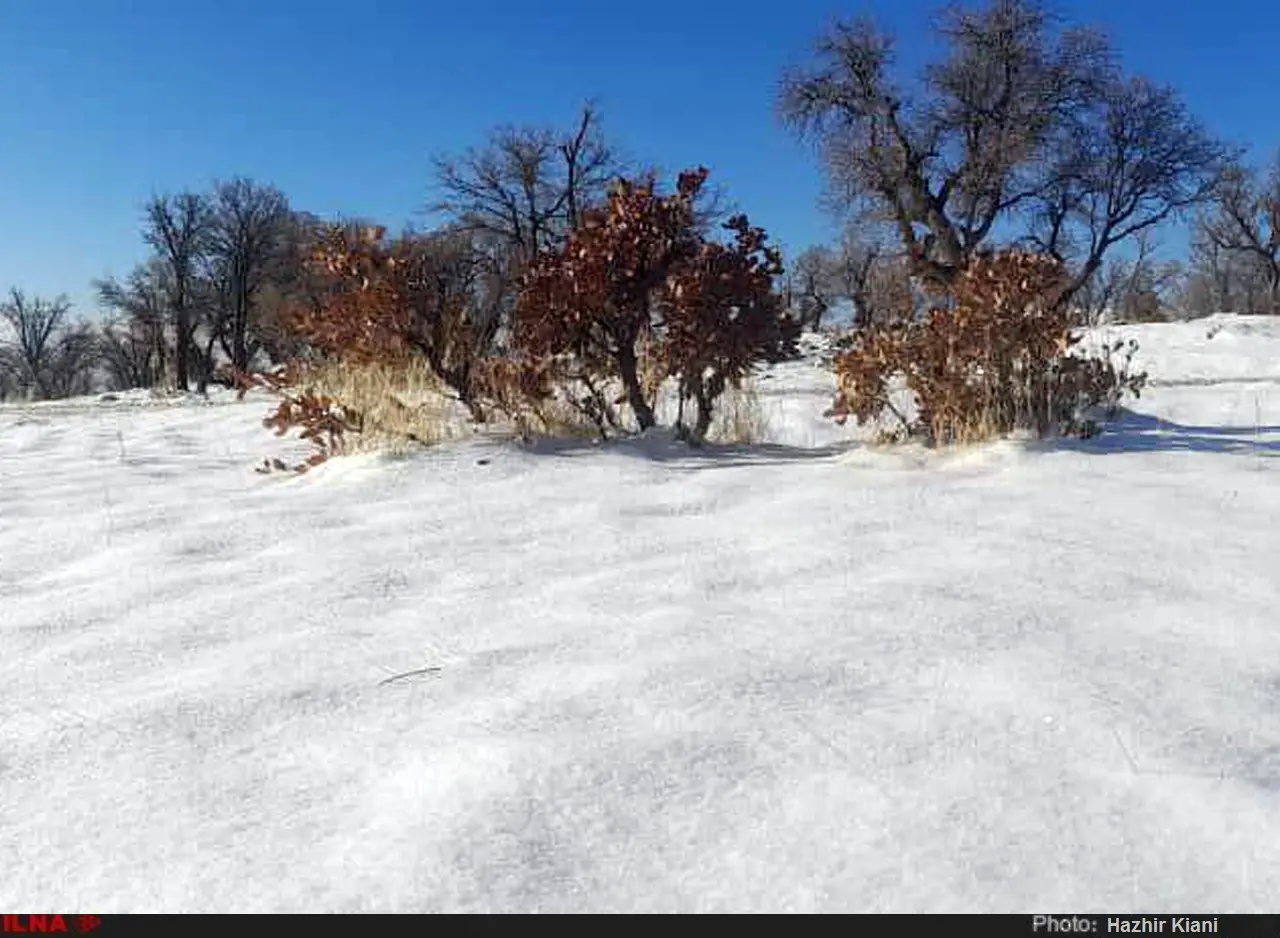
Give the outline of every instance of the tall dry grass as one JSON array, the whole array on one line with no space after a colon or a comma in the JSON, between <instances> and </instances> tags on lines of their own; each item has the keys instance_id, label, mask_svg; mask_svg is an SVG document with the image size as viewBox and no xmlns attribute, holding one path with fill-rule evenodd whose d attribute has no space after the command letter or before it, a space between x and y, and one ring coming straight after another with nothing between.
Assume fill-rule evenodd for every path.
<instances>
[{"instance_id":1,"label":"tall dry grass","mask_svg":"<svg viewBox=\"0 0 1280 938\"><path fill-rule=\"evenodd\" d=\"M405 358L396 361L361 363L341 360L308 365L301 375L302 389L339 400L347 412L358 416L362 432L345 437L343 453L372 452L403 454L445 441L471 436L467 412L421 359Z\"/></svg>"},{"instance_id":2,"label":"tall dry grass","mask_svg":"<svg viewBox=\"0 0 1280 938\"><path fill-rule=\"evenodd\" d=\"M717 402L715 414L708 437L709 441L716 443L746 445L760 443L767 439L770 428L755 381L748 376L736 389L731 384Z\"/></svg>"}]
</instances>

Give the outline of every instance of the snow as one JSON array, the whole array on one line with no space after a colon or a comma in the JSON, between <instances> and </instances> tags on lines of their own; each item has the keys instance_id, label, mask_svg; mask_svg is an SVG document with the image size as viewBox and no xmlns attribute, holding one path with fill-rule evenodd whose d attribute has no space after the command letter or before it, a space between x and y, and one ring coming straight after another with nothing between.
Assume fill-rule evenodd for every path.
<instances>
[{"instance_id":1,"label":"snow","mask_svg":"<svg viewBox=\"0 0 1280 938\"><path fill-rule=\"evenodd\" d=\"M955 453L870 447L822 417L832 378L808 360L776 367L759 384L770 440L691 453L661 432L621 443L508 444L480 438L409 457L359 456L335 460L304 476L264 477L251 471L264 455L300 452L260 428L266 398L154 401L142 395L0 411L0 908L102 912L404 911L1275 911L1280 890L1280 322L1217 317L1211 322L1115 328L1140 340L1154 384L1113 432L1082 443L1004 442Z\"/></svg>"}]
</instances>

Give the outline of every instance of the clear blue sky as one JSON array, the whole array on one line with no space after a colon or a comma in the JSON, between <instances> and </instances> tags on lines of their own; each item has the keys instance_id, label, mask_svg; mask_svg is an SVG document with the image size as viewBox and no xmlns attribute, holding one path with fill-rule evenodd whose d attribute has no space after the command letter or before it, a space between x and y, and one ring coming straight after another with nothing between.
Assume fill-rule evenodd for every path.
<instances>
[{"instance_id":1,"label":"clear blue sky","mask_svg":"<svg viewBox=\"0 0 1280 938\"><path fill-rule=\"evenodd\" d=\"M125 273L145 254L138 233L140 204L151 192L204 187L215 178L240 174L280 186L299 209L374 217L394 227L413 218L428 198L431 154L482 142L488 128L499 123L568 123L588 96L600 101L607 132L634 158L672 170L704 162L740 207L792 249L830 234L815 202L821 183L813 159L773 119L773 94L781 68L803 56L812 38L834 17L871 9L898 28L905 56L922 54L920 24L933 2L658 0L617 4L604 0L348 0L0 0L0 291L14 285L39 294L65 293L87 306L92 278ZM1280 144L1280 5L1243 0L1059 0L1069 17L1109 28L1130 68L1176 85L1215 132L1264 152Z\"/></svg>"}]
</instances>

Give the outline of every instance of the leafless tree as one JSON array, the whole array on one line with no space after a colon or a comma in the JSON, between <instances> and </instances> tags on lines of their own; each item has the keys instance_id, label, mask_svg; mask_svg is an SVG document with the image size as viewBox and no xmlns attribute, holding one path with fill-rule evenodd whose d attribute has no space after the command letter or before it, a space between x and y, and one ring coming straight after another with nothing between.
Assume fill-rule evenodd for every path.
<instances>
[{"instance_id":1,"label":"leafless tree","mask_svg":"<svg viewBox=\"0 0 1280 938\"><path fill-rule=\"evenodd\" d=\"M326 280L315 262L314 253L325 231L334 223L304 211L292 211L281 228L276 257L269 276L256 294L252 318L252 335L260 353L273 363L281 363L306 354L306 343L289 328L288 321L291 313L300 309L317 311L324 301ZM370 219L352 219L336 222L352 232L362 231L377 227Z\"/></svg>"},{"instance_id":2,"label":"leafless tree","mask_svg":"<svg viewBox=\"0 0 1280 938\"><path fill-rule=\"evenodd\" d=\"M234 367L245 371L262 346L254 334L256 302L264 288L282 276L282 267L289 255L290 231L293 218L287 199L279 189L241 178L215 184L211 204L211 219L206 274L206 298L212 331L209 341L209 353L214 336Z\"/></svg>"},{"instance_id":3,"label":"leafless tree","mask_svg":"<svg viewBox=\"0 0 1280 938\"><path fill-rule=\"evenodd\" d=\"M919 273L947 283L988 238L997 220L1026 204L1043 186L1042 175L1034 171L1048 159L1060 126L1111 68L1109 50L1094 33L1074 29L1055 34L1044 11L1028 0L997 0L979 13L952 7L939 16L937 31L949 50L945 59L925 69L920 93L913 95L891 74L895 63L893 38L867 18L839 23L816 43L817 64L785 74L779 103L784 120L820 142L832 186L851 203L870 202L893 224Z\"/></svg>"},{"instance_id":4,"label":"leafless tree","mask_svg":"<svg viewBox=\"0 0 1280 938\"><path fill-rule=\"evenodd\" d=\"M1196 317L1224 311L1248 311L1242 300L1260 291L1253 267L1247 257L1225 250L1206 234L1208 219L1202 212L1191 226L1187 264L1178 303L1186 315Z\"/></svg>"},{"instance_id":5,"label":"leafless tree","mask_svg":"<svg viewBox=\"0 0 1280 938\"><path fill-rule=\"evenodd\" d=\"M1052 163L1050 181L1037 196L1028 243L1074 265L1074 276L1064 295L1070 297L1097 272L1109 251L1118 244L1150 232L1171 219L1208 203L1214 197L1227 152L1190 116L1174 90L1139 78L1112 80L1097 101L1079 111L1060 144L1058 159Z\"/></svg>"},{"instance_id":6,"label":"leafless tree","mask_svg":"<svg viewBox=\"0 0 1280 938\"><path fill-rule=\"evenodd\" d=\"M1256 256L1226 251L1193 235L1184 288L1184 304L1191 315L1205 315L1217 312L1233 312L1245 314L1265 314L1271 311L1268 281L1269 275Z\"/></svg>"},{"instance_id":7,"label":"leafless tree","mask_svg":"<svg viewBox=\"0 0 1280 938\"><path fill-rule=\"evenodd\" d=\"M944 287L992 237L999 222L1029 221L1039 247L1062 256L1076 251L1077 286L1090 278L1111 246L1206 198L1220 151L1187 115L1172 91L1120 76L1109 42L1093 29L1062 28L1037 0L993 0L978 10L949 7L936 20L936 30L947 51L912 87L896 77L893 38L867 18L838 24L817 42L817 63L785 74L778 104L785 121L820 144L834 197L852 206L868 206L893 226L915 274L925 281Z\"/></svg>"},{"instance_id":8,"label":"leafless tree","mask_svg":"<svg viewBox=\"0 0 1280 938\"><path fill-rule=\"evenodd\" d=\"M582 108L576 127L568 132L542 127L502 127L495 130L486 145L457 156L440 156L434 161L438 197L428 208L444 214L457 228L491 234L514 250L521 263L528 263L538 252L559 246L567 232L579 226L584 210L600 202L621 169L620 157L602 136L598 111L590 102Z\"/></svg>"},{"instance_id":9,"label":"leafless tree","mask_svg":"<svg viewBox=\"0 0 1280 938\"><path fill-rule=\"evenodd\" d=\"M1072 300L1073 316L1080 325L1096 325L1104 321L1115 311L1117 298L1123 293L1123 285L1131 276L1131 262L1122 258L1111 258L1097 269L1092 276L1081 285Z\"/></svg>"},{"instance_id":10,"label":"leafless tree","mask_svg":"<svg viewBox=\"0 0 1280 938\"><path fill-rule=\"evenodd\" d=\"M101 332L99 347L108 378L115 389L155 387L163 382L169 356L166 326L169 290L165 282L165 266L157 259L148 264L137 266L124 283L111 278L95 283L99 304L110 315Z\"/></svg>"},{"instance_id":11,"label":"leafless tree","mask_svg":"<svg viewBox=\"0 0 1280 938\"><path fill-rule=\"evenodd\" d=\"M405 233L404 242L409 248L410 277L407 298L412 316L410 343L425 358L434 373L456 392L477 419L484 421L484 414L474 395L473 373L482 356L494 348L500 330L505 323L504 313L519 286L505 252L493 250L492 233L448 227L434 231Z\"/></svg>"},{"instance_id":12,"label":"leafless tree","mask_svg":"<svg viewBox=\"0 0 1280 938\"><path fill-rule=\"evenodd\" d=\"M876 228L855 223L848 226L833 257L832 277L837 295L849 301L853 308L853 325L857 327L879 322L898 320L909 317L913 313L914 298L910 280L910 267L900 249L895 251Z\"/></svg>"},{"instance_id":13,"label":"leafless tree","mask_svg":"<svg viewBox=\"0 0 1280 938\"><path fill-rule=\"evenodd\" d=\"M794 312L803 328L820 329L824 317L836 300L834 293L833 272L835 261L832 250L822 245L813 245L801 252L788 266L786 276L787 306Z\"/></svg>"},{"instance_id":14,"label":"leafless tree","mask_svg":"<svg viewBox=\"0 0 1280 938\"><path fill-rule=\"evenodd\" d=\"M3 344L6 362L18 390L41 399L53 397L60 378L55 373L60 364L58 360L58 346L62 332L67 328L71 307L66 297L60 296L52 300L29 296L15 288L10 291L9 301L0 304L0 318L9 326L12 336Z\"/></svg>"},{"instance_id":15,"label":"leafless tree","mask_svg":"<svg viewBox=\"0 0 1280 938\"><path fill-rule=\"evenodd\" d=\"M213 230L213 217L208 201L202 194L187 191L174 195L156 195L148 202L145 210L144 239L156 252L166 271L167 305L174 327L174 381L179 389L186 390L193 375L192 355L198 318L198 305L200 266Z\"/></svg>"},{"instance_id":16,"label":"leafless tree","mask_svg":"<svg viewBox=\"0 0 1280 938\"><path fill-rule=\"evenodd\" d=\"M1251 262L1266 276L1267 312L1280 315L1280 153L1276 153L1265 177L1237 163L1226 167L1212 213L1202 220L1203 233L1213 245L1235 256Z\"/></svg>"},{"instance_id":17,"label":"leafless tree","mask_svg":"<svg viewBox=\"0 0 1280 938\"><path fill-rule=\"evenodd\" d=\"M852 306L852 325L856 328L872 323L900 319L911 315L913 300L909 270L901 254L891 249L871 226L852 224L846 230L836 246L813 246L805 250L789 265L788 286L792 294L790 304L806 325L820 329L823 316L842 300Z\"/></svg>"},{"instance_id":18,"label":"leafless tree","mask_svg":"<svg viewBox=\"0 0 1280 938\"><path fill-rule=\"evenodd\" d=\"M10 349L0 344L0 401L7 400L18 391L18 368Z\"/></svg>"},{"instance_id":19,"label":"leafless tree","mask_svg":"<svg viewBox=\"0 0 1280 938\"><path fill-rule=\"evenodd\" d=\"M46 395L51 398L62 398L85 395L94 391L95 373L100 360L100 337L98 331L89 323L81 321L69 324L59 331L53 344L46 374Z\"/></svg>"},{"instance_id":20,"label":"leafless tree","mask_svg":"<svg viewBox=\"0 0 1280 938\"><path fill-rule=\"evenodd\" d=\"M1094 271L1093 275L1075 291L1071 305L1075 319L1079 324L1092 326L1109 321L1129 322L1162 321L1182 307L1187 277L1186 267L1176 261L1161 261L1156 257L1158 245L1153 229L1145 229L1133 238L1133 254L1111 257Z\"/></svg>"},{"instance_id":21,"label":"leafless tree","mask_svg":"<svg viewBox=\"0 0 1280 938\"><path fill-rule=\"evenodd\" d=\"M115 320L103 324L98 346L101 363L106 372L106 382L111 390L153 387L159 382L153 348L147 335L132 322Z\"/></svg>"}]
</instances>

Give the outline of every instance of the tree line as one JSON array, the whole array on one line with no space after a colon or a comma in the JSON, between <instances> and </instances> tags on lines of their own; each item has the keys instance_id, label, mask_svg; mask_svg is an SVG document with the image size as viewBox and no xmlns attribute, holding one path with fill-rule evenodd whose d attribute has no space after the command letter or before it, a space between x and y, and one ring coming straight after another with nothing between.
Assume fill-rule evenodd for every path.
<instances>
[{"instance_id":1,"label":"tree line","mask_svg":"<svg viewBox=\"0 0 1280 938\"><path fill-rule=\"evenodd\" d=\"M811 145L827 180L824 204L844 233L832 244L813 245L787 259L778 283L779 302L810 327L822 327L839 307L851 310L855 327L910 317L926 295L944 293L975 260L1009 244L1049 256L1070 274L1062 296L1080 322L1154 319L1219 311L1280 314L1280 154L1266 168L1249 165L1246 153L1212 137L1175 89L1126 72L1108 38L1093 28L1060 22L1037 0L991 0L978 6L949 7L932 20L941 53L916 74L901 69L892 35L867 16L842 20L818 36L810 55L780 76L775 106L782 124ZM311 262L332 223L295 207L275 186L235 177L204 189L154 195L142 207L140 234L150 254L133 272L94 284L101 324L80 320L65 299L34 297L14 288L0 305L0 397L49 398L141 386L203 391L226 370L242 371L292 357L300 347L287 322L334 300ZM622 179L653 188L657 173L629 162L605 136L597 108L587 104L568 128L501 126L479 146L435 159L432 169L437 226L402 234L414 258L419 297L457 310L477 348L502 349L511 342L517 297L541 259L562 250ZM712 235L726 219L720 192L705 186L697 192L691 222ZM1177 219L1190 223L1190 250L1181 262L1158 261L1158 235ZM441 354L430 366L464 387L468 358ZM352 234L377 226L368 219L339 220Z\"/></svg>"}]
</instances>

